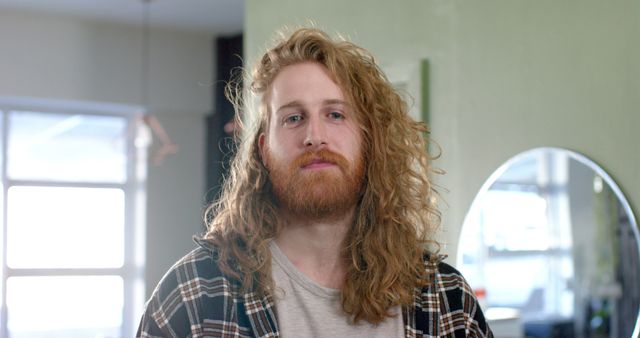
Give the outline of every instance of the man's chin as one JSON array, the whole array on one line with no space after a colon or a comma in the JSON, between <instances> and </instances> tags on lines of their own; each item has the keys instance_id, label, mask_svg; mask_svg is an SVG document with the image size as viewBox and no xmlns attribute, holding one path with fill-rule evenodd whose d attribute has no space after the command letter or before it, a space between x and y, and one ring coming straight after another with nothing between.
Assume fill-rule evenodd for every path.
<instances>
[{"instance_id":1,"label":"man's chin","mask_svg":"<svg viewBox=\"0 0 640 338\"><path fill-rule=\"evenodd\" d=\"M321 188L345 180L340 171L329 168L324 169L315 170L304 170L300 171L295 179L297 185L310 189L312 187L317 187Z\"/></svg>"},{"instance_id":2,"label":"man's chin","mask_svg":"<svg viewBox=\"0 0 640 338\"><path fill-rule=\"evenodd\" d=\"M292 212L303 214L309 214L309 216L320 216L326 213L333 213L343 208L347 207L348 201L347 196L351 193L348 189L347 183L342 179L331 177L322 177L324 175L319 175L320 177L314 177L314 179L302 180L290 187L290 194L287 203Z\"/></svg>"}]
</instances>

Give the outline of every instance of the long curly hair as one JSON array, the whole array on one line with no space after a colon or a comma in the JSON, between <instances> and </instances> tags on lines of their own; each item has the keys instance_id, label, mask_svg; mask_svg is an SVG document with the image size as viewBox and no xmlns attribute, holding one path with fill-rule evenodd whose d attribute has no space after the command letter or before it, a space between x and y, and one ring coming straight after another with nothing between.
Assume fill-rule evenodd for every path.
<instances>
[{"instance_id":1,"label":"long curly hair","mask_svg":"<svg viewBox=\"0 0 640 338\"><path fill-rule=\"evenodd\" d=\"M415 289L428 283L430 273L424 260L427 253L437 251L439 246L432 236L440 223L440 215L436 205L437 192L431 182L430 175L436 172L430 164L434 157L428 153L428 129L425 123L413 120L408 113L408 106L377 65L369 52L343 39L334 40L317 28L301 28L284 37L259 60L251 77L249 89L259 103L252 128L246 130L219 199L207 208L204 217L209 229L204 238L216 246L220 268L225 274L240 281L244 290L269 295L274 291L269 244L279 232L278 210L267 171L261 159L258 144L259 136L268 130L269 118L266 102L270 86L276 75L286 66L302 62L316 62L326 67L355 109L362 132L365 167L365 178L362 196L357 207L354 225L348 231L343 249L344 259L348 263L346 279L341 291L342 308L356 323L363 320L376 324L388 317L392 306L408 306L413 303ZM231 96L239 112L245 108L238 96Z\"/></svg>"}]
</instances>

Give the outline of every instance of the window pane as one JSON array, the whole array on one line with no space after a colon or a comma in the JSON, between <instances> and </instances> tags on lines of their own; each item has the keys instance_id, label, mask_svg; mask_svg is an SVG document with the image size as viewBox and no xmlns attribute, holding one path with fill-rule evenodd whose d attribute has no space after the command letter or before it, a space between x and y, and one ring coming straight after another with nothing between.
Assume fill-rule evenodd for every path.
<instances>
[{"instance_id":1,"label":"window pane","mask_svg":"<svg viewBox=\"0 0 640 338\"><path fill-rule=\"evenodd\" d=\"M71 115L14 111L9 114L8 169L8 176L13 179L106 182L124 182L126 178L126 119L122 117L83 115Z\"/></svg>"},{"instance_id":2,"label":"window pane","mask_svg":"<svg viewBox=\"0 0 640 338\"><path fill-rule=\"evenodd\" d=\"M550 236L547 215L547 204L545 199L535 192L519 191L488 190L481 201L481 219L484 229L485 242L489 247L493 247L498 250L508 250L512 251L525 250L546 250L550 248Z\"/></svg>"},{"instance_id":3,"label":"window pane","mask_svg":"<svg viewBox=\"0 0 640 338\"><path fill-rule=\"evenodd\" d=\"M487 262L485 266L485 274L487 293L487 302L493 306L501 306L521 308L525 306L534 306L527 303L535 303L535 308L522 310L535 310L541 312L544 308L544 296L543 291L548 278L547 258L543 255L532 255L530 256L503 257L493 259ZM504 271L508 271L513 277L505 278Z\"/></svg>"},{"instance_id":4,"label":"window pane","mask_svg":"<svg viewBox=\"0 0 640 338\"><path fill-rule=\"evenodd\" d=\"M119 337L122 322L123 300L123 282L121 277L113 276L91 276L87 277L65 276L63 277L13 277L8 279L7 286L8 328L12 338L59 337L71 338L78 337Z\"/></svg>"},{"instance_id":5,"label":"window pane","mask_svg":"<svg viewBox=\"0 0 640 338\"><path fill-rule=\"evenodd\" d=\"M14 186L8 190L8 232L7 257L8 265L13 268L85 268L89 267L102 268L122 266L124 261L124 192L119 189L52 187L26 187Z\"/></svg>"}]
</instances>

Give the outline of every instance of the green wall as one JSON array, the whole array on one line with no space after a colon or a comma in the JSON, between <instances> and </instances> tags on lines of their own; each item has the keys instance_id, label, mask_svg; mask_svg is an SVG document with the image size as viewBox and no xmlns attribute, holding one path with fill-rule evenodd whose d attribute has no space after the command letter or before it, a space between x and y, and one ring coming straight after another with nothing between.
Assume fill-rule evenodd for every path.
<instances>
[{"instance_id":1,"label":"green wall","mask_svg":"<svg viewBox=\"0 0 640 338\"><path fill-rule=\"evenodd\" d=\"M438 179L445 202L442 209L444 215L442 239L450 262L455 262L456 245L461 225L477 191L493 171L515 154L534 147L547 146L563 147L582 153L601 165L619 184L636 212L640 209L640 8L637 0L566 0L562 1L498 0L469 1L436 0L373 1L369 0L246 0L245 49L249 64L262 52L277 30L284 26L308 25L309 21L332 34L339 33L370 50L384 66L413 63L422 58L428 59L430 66L430 115L434 138L442 146L442 156L435 164L448 172Z\"/></svg>"}]
</instances>

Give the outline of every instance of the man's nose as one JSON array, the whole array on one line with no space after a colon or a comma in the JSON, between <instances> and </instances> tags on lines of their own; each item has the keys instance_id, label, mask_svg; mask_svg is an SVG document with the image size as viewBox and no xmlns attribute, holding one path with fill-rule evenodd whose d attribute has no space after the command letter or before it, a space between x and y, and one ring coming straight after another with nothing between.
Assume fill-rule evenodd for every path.
<instances>
[{"instance_id":1,"label":"man's nose","mask_svg":"<svg viewBox=\"0 0 640 338\"><path fill-rule=\"evenodd\" d=\"M327 144L326 133L325 126L319 118L309 118L308 120L305 137L304 144L307 147L319 147Z\"/></svg>"}]
</instances>

